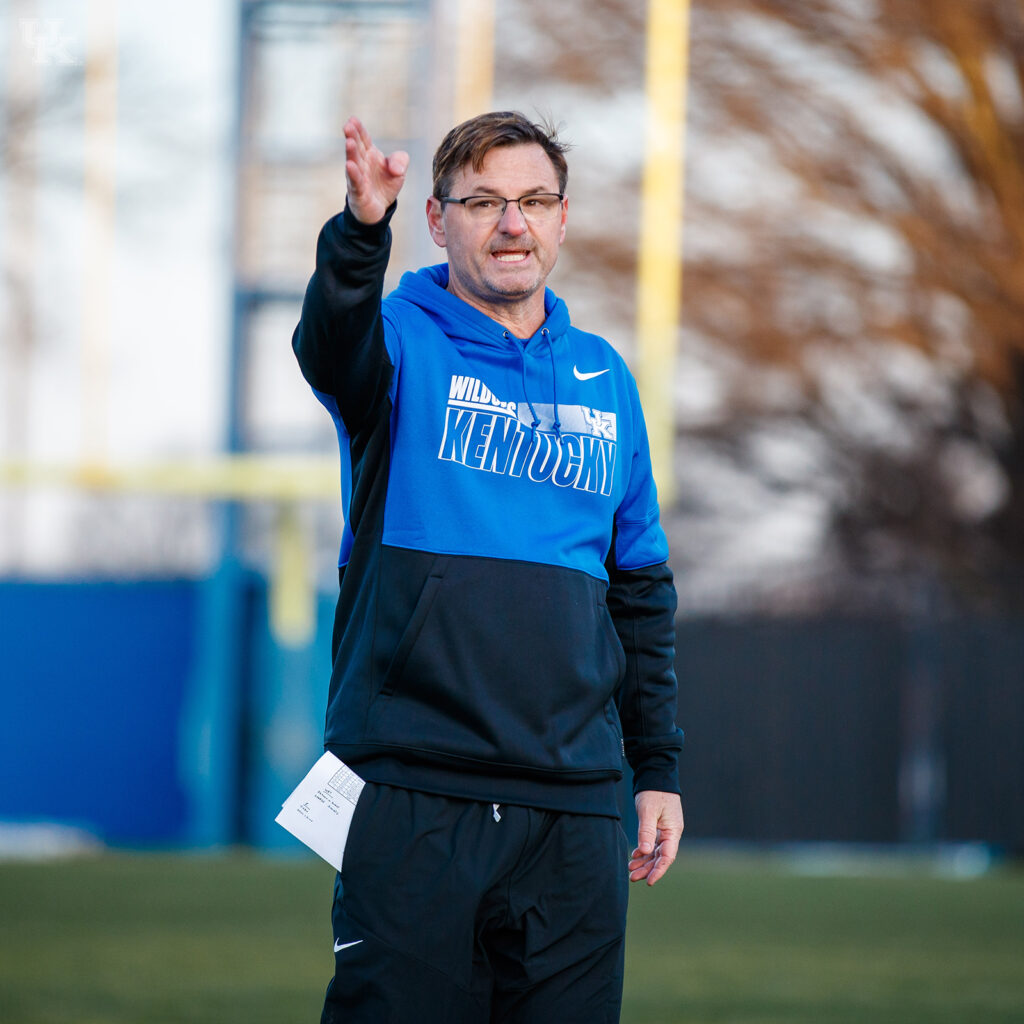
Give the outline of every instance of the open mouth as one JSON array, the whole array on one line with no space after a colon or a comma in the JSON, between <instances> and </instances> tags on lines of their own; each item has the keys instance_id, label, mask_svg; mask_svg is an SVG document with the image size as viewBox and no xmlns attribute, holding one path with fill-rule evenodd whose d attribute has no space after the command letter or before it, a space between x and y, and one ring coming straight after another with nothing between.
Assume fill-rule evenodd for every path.
<instances>
[{"instance_id":1,"label":"open mouth","mask_svg":"<svg viewBox=\"0 0 1024 1024\"><path fill-rule=\"evenodd\" d=\"M526 260L529 255L529 251L515 250L517 251L498 251L491 254L499 261L505 263L520 263Z\"/></svg>"}]
</instances>

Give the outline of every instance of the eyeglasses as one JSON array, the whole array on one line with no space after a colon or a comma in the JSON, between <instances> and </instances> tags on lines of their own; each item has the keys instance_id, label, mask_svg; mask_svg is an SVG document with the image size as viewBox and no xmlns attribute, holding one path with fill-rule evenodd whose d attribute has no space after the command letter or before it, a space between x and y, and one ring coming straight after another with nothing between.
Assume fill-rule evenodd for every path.
<instances>
[{"instance_id":1,"label":"eyeglasses","mask_svg":"<svg viewBox=\"0 0 1024 1024\"><path fill-rule=\"evenodd\" d=\"M516 203L524 219L530 224L539 224L552 220L559 213L564 195L560 193L532 193L513 199L495 196L477 195L462 198L440 197L441 204L457 204L462 205L473 222L497 224L504 214L509 203Z\"/></svg>"}]
</instances>

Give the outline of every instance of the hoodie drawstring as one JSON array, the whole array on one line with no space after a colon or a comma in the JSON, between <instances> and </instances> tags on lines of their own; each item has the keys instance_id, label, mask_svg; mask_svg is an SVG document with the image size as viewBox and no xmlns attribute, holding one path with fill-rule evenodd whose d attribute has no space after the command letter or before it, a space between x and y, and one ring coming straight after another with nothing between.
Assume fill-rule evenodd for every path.
<instances>
[{"instance_id":1,"label":"hoodie drawstring","mask_svg":"<svg viewBox=\"0 0 1024 1024\"><path fill-rule=\"evenodd\" d=\"M536 430L540 423L539 418L529 396L527 385L526 360L525 349L523 345L517 345L521 358L522 378L524 395L532 416L533 420L531 424L531 444L534 438ZM512 335L507 330L502 333L507 340L512 340Z\"/></svg>"},{"instance_id":2,"label":"hoodie drawstring","mask_svg":"<svg viewBox=\"0 0 1024 1024\"><path fill-rule=\"evenodd\" d=\"M541 332L547 342L552 371L553 415L553 428L556 438L561 439L561 426L557 398L557 368L553 344L549 330L545 327ZM531 431L531 443L541 422L530 398L527 383L526 351L524 345L518 345L521 358L523 392L532 416ZM513 336L508 331L504 331L502 336L511 341Z\"/></svg>"},{"instance_id":3,"label":"hoodie drawstring","mask_svg":"<svg viewBox=\"0 0 1024 1024\"><path fill-rule=\"evenodd\" d=\"M553 413L553 427L556 438L560 439L560 425L557 397L557 369L552 340L548 329L544 328L541 333L547 340L552 369Z\"/></svg>"}]
</instances>

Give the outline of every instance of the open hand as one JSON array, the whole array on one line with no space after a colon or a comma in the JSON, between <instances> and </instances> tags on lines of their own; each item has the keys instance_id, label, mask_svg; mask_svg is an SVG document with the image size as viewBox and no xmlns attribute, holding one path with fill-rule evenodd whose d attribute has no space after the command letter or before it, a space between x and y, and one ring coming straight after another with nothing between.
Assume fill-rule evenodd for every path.
<instances>
[{"instance_id":1,"label":"open hand","mask_svg":"<svg viewBox=\"0 0 1024 1024\"><path fill-rule=\"evenodd\" d=\"M353 115L344 126L346 161L347 206L359 222L369 224L379 222L402 188L409 162L409 154L400 150L386 157L373 143L361 121Z\"/></svg>"}]
</instances>

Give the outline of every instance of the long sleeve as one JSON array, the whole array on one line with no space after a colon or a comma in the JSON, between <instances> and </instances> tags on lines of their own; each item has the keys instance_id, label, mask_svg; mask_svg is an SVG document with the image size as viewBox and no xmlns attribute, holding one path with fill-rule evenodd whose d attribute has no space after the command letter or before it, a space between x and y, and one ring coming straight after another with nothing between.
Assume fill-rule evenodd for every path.
<instances>
[{"instance_id":1,"label":"long sleeve","mask_svg":"<svg viewBox=\"0 0 1024 1024\"><path fill-rule=\"evenodd\" d=\"M607 604L626 656L626 672L618 697L619 714L623 729L625 753L634 773L634 792L649 790L679 792L677 757L682 745L682 734L675 723L677 683L674 668L674 619L676 599L671 570L666 563L624 571L611 566Z\"/></svg>"},{"instance_id":2,"label":"long sleeve","mask_svg":"<svg viewBox=\"0 0 1024 1024\"><path fill-rule=\"evenodd\" d=\"M300 321L293 335L293 348L306 381L317 391L334 397L347 428L353 433L388 391L392 369L385 343L381 306L384 276L389 258L391 238L389 222L395 208L393 203L380 223L364 226L346 209L326 223L318 238L315 270L306 289Z\"/></svg>"},{"instance_id":3,"label":"long sleeve","mask_svg":"<svg viewBox=\"0 0 1024 1024\"><path fill-rule=\"evenodd\" d=\"M626 657L626 673L617 698L626 756L634 772L634 792L645 790L679 792L678 757L683 737L675 722L677 689L674 660L676 594L669 565L667 540L660 525L656 489L652 471L646 427L638 396L634 390L634 445L626 494L616 513L613 538L606 565L609 577L607 604Z\"/></svg>"}]
</instances>

